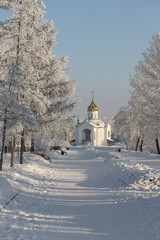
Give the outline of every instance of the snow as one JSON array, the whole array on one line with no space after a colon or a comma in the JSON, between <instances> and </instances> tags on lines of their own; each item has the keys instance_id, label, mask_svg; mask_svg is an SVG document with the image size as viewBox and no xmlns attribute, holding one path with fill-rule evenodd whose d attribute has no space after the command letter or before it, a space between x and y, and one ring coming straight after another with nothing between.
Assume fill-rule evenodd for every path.
<instances>
[{"instance_id":1,"label":"snow","mask_svg":"<svg viewBox=\"0 0 160 240\"><path fill-rule=\"evenodd\" d=\"M92 119L87 121L89 122L88 123L95 127L104 127L105 125L106 124L102 121L100 120L96 120Z\"/></svg>"},{"instance_id":2,"label":"snow","mask_svg":"<svg viewBox=\"0 0 160 240\"><path fill-rule=\"evenodd\" d=\"M89 124L93 126L98 128L99 126L101 128L105 126L105 123L103 121L99 120L92 119L88 120L88 119L82 122L78 123L78 125L82 125L87 122Z\"/></svg>"},{"instance_id":3,"label":"snow","mask_svg":"<svg viewBox=\"0 0 160 240\"><path fill-rule=\"evenodd\" d=\"M14 168L9 168L9 154L5 155L3 170L0 174L0 181L1 185L0 192L0 239L7 240L22 240L26 239L43 240L83 240L142 240L147 239L160 240L160 157L153 154L127 151L116 152L117 147L90 147L73 147L67 151L67 155L61 155L59 151L51 151L46 154L50 157L49 161L35 154L25 153L23 165L18 164L18 158L16 159Z\"/></svg>"}]
</instances>

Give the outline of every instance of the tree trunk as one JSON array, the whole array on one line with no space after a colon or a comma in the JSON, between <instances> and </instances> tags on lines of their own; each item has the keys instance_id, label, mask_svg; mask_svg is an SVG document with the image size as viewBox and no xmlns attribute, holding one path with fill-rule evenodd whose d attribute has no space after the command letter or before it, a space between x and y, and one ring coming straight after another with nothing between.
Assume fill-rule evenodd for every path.
<instances>
[{"instance_id":1,"label":"tree trunk","mask_svg":"<svg viewBox=\"0 0 160 240\"><path fill-rule=\"evenodd\" d=\"M140 147L139 148L142 153L143 151L143 140L142 138L140 145Z\"/></svg>"},{"instance_id":2,"label":"tree trunk","mask_svg":"<svg viewBox=\"0 0 160 240\"><path fill-rule=\"evenodd\" d=\"M156 141L157 154L160 154L160 151L158 138L154 140Z\"/></svg>"},{"instance_id":3,"label":"tree trunk","mask_svg":"<svg viewBox=\"0 0 160 240\"><path fill-rule=\"evenodd\" d=\"M30 152L34 152L34 139L32 137L31 141L31 145Z\"/></svg>"},{"instance_id":4,"label":"tree trunk","mask_svg":"<svg viewBox=\"0 0 160 240\"><path fill-rule=\"evenodd\" d=\"M135 150L136 152L138 150L139 140L140 142L140 137L138 137Z\"/></svg>"},{"instance_id":5,"label":"tree trunk","mask_svg":"<svg viewBox=\"0 0 160 240\"><path fill-rule=\"evenodd\" d=\"M13 167L14 163L15 155L16 141L16 137L14 136L13 140L13 144L11 156L11 163L10 167Z\"/></svg>"},{"instance_id":6,"label":"tree trunk","mask_svg":"<svg viewBox=\"0 0 160 240\"><path fill-rule=\"evenodd\" d=\"M8 153L11 153L12 149L12 139L8 144Z\"/></svg>"},{"instance_id":7,"label":"tree trunk","mask_svg":"<svg viewBox=\"0 0 160 240\"><path fill-rule=\"evenodd\" d=\"M23 164L23 159L24 145L24 131L22 131L21 139L21 143L20 156L20 164Z\"/></svg>"},{"instance_id":8,"label":"tree trunk","mask_svg":"<svg viewBox=\"0 0 160 240\"><path fill-rule=\"evenodd\" d=\"M3 130L2 145L1 151L0 166L0 171L2 171L3 159L4 148L5 144L6 132L6 115L7 111L5 108L5 112L4 125Z\"/></svg>"},{"instance_id":9,"label":"tree trunk","mask_svg":"<svg viewBox=\"0 0 160 240\"><path fill-rule=\"evenodd\" d=\"M0 165L0 171L2 171L3 159L4 147L6 132L6 127L4 123L3 133L2 144L1 152Z\"/></svg>"},{"instance_id":10,"label":"tree trunk","mask_svg":"<svg viewBox=\"0 0 160 240\"><path fill-rule=\"evenodd\" d=\"M5 148L5 153L9 152L7 150L7 145L5 145L4 150Z\"/></svg>"},{"instance_id":11,"label":"tree trunk","mask_svg":"<svg viewBox=\"0 0 160 240\"><path fill-rule=\"evenodd\" d=\"M17 155L19 159L20 152L19 145L18 143L17 150Z\"/></svg>"}]
</instances>

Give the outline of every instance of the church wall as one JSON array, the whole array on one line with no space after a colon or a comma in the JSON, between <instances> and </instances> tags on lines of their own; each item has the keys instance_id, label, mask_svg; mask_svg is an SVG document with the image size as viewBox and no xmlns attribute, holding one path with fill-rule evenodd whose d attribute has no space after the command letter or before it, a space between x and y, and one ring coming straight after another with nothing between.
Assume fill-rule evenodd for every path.
<instances>
[{"instance_id":1,"label":"church wall","mask_svg":"<svg viewBox=\"0 0 160 240\"><path fill-rule=\"evenodd\" d=\"M110 140L111 138L111 126L108 122L108 124L105 128L104 132L105 144L106 146L107 144L107 140Z\"/></svg>"},{"instance_id":2,"label":"church wall","mask_svg":"<svg viewBox=\"0 0 160 240\"><path fill-rule=\"evenodd\" d=\"M83 130L88 129L91 131L91 140L90 145L97 146L103 146L107 145L107 139L111 139L111 127L109 123L105 128L96 128L86 122L78 127L76 127L76 145L80 145L83 144ZM109 131L109 136L108 134Z\"/></svg>"},{"instance_id":3,"label":"church wall","mask_svg":"<svg viewBox=\"0 0 160 240\"><path fill-rule=\"evenodd\" d=\"M108 124L107 129L107 139L111 139L111 128L110 124Z\"/></svg>"},{"instance_id":4,"label":"church wall","mask_svg":"<svg viewBox=\"0 0 160 240\"><path fill-rule=\"evenodd\" d=\"M76 126L75 137L75 141L76 145L80 145L79 134L79 128L80 127Z\"/></svg>"},{"instance_id":5,"label":"church wall","mask_svg":"<svg viewBox=\"0 0 160 240\"><path fill-rule=\"evenodd\" d=\"M100 146L104 146L105 144L105 139L104 128L97 128L95 132L95 138L96 136L95 144L93 145Z\"/></svg>"}]
</instances>

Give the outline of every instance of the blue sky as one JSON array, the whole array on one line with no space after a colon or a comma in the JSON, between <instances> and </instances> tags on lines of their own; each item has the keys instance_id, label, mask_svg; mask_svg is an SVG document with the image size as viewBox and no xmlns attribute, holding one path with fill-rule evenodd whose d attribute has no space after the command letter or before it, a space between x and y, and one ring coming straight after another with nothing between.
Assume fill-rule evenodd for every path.
<instances>
[{"instance_id":1,"label":"blue sky","mask_svg":"<svg viewBox=\"0 0 160 240\"><path fill-rule=\"evenodd\" d=\"M152 35L160 31L160 0L70 0L43 0L47 7L45 17L48 19L53 19L56 28L60 31L57 37L57 45L53 48L53 52L59 56L66 55L70 58L68 66L72 66L74 70L69 74L70 78L75 80L76 92L75 98L81 98L80 107L74 111L74 114L79 115L82 119L86 117L87 111L87 107L91 101L92 89L95 93L95 102L99 108L99 116L102 118L106 116L111 118L119 111L120 107L126 105L129 98L129 75L133 73L136 64L142 57L142 53L149 45L149 41L152 41ZM0 12L1 18L4 16Z\"/></svg>"}]
</instances>

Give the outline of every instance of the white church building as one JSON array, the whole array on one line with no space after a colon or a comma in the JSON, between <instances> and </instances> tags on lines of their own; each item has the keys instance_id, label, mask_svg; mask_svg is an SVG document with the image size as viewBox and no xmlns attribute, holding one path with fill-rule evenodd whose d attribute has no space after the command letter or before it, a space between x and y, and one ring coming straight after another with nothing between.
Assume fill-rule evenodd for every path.
<instances>
[{"instance_id":1,"label":"white church building","mask_svg":"<svg viewBox=\"0 0 160 240\"><path fill-rule=\"evenodd\" d=\"M111 127L109 121L106 123L105 123L101 120L98 117L98 108L94 102L94 98L92 95L92 101L90 105L88 107L88 117L85 121L81 122L78 120L77 119L76 130L76 142L75 142L77 146L80 145L102 146L106 146L111 141Z\"/></svg>"}]
</instances>

